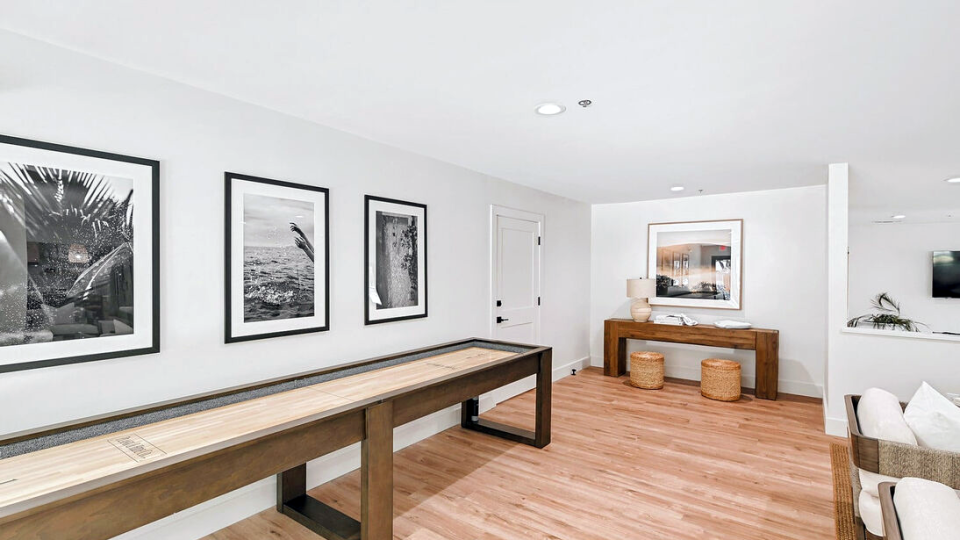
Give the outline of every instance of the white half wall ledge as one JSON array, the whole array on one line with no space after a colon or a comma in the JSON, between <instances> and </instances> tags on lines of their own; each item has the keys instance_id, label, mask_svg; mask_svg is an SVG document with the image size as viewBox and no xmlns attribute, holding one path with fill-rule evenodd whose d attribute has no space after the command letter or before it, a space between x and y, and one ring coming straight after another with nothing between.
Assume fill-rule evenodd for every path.
<instances>
[{"instance_id":1,"label":"white half wall ledge","mask_svg":"<svg viewBox=\"0 0 960 540\"><path fill-rule=\"evenodd\" d=\"M960 343L960 335L940 334L921 332L910 332L856 327L852 328L848 327L841 330L842 333L879 336L887 338L904 339L917 339L924 340L943 341ZM957 368L960 369L960 364Z\"/></svg>"}]
</instances>

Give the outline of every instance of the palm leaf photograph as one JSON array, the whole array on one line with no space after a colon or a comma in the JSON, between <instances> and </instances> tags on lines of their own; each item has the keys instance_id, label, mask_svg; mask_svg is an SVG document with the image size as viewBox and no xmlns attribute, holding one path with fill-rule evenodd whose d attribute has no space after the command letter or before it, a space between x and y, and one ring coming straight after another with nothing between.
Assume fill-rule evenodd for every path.
<instances>
[{"instance_id":1,"label":"palm leaf photograph","mask_svg":"<svg viewBox=\"0 0 960 540\"><path fill-rule=\"evenodd\" d=\"M155 160L4 135L0 135L0 373L154 353L160 350L160 203L160 163Z\"/></svg>"},{"instance_id":2,"label":"palm leaf photograph","mask_svg":"<svg viewBox=\"0 0 960 540\"><path fill-rule=\"evenodd\" d=\"M133 326L133 181L129 179L7 161L0 163L0 283L3 293L0 297L0 347L30 343L74 340L133 332Z\"/></svg>"}]
</instances>

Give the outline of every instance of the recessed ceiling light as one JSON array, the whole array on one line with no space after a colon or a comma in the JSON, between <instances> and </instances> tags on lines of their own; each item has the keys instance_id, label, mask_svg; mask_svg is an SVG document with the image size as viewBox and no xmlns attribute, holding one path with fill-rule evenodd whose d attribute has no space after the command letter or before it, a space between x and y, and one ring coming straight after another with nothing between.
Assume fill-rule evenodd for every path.
<instances>
[{"instance_id":1,"label":"recessed ceiling light","mask_svg":"<svg viewBox=\"0 0 960 540\"><path fill-rule=\"evenodd\" d=\"M672 192L680 192L684 190L685 188L686 187L677 185L670 188Z\"/></svg>"},{"instance_id":2,"label":"recessed ceiling light","mask_svg":"<svg viewBox=\"0 0 960 540\"><path fill-rule=\"evenodd\" d=\"M563 105L556 103L544 103L537 106L535 110L537 114L549 116L556 115L563 113L566 109Z\"/></svg>"},{"instance_id":3,"label":"recessed ceiling light","mask_svg":"<svg viewBox=\"0 0 960 540\"><path fill-rule=\"evenodd\" d=\"M897 220L901 220L905 218L907 216L903 215L894 215L890 218Z\"/></svg>"},{"instance_id":4,"label":"recessed ceiling light","mask_svg":"<svg viewBox=\"0 0 960 540\"><path fill-rule=\"evenodd\" d=\"M951 178L944 180L948 183L955 184L960 184L960 177L953 177L955 178Z\"/></svg>"}]
</instances>

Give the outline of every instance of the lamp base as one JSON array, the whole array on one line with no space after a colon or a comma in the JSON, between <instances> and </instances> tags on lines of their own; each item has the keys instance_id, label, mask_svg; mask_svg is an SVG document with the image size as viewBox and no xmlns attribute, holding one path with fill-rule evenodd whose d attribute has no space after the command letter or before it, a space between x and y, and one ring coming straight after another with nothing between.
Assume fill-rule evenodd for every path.
<instances>
[{"instance_id":1,"label":"lamp base","mask_svg":"<svg viewBox=\"0 0 960 540\"><path fill-rule=\"evenodd\" d=\"M637 299L637 301L631 305L631 315L634 321L639 322L647 322L649 319L652 312L652 308L646 299Z\"/></svg>"}]
</instances>

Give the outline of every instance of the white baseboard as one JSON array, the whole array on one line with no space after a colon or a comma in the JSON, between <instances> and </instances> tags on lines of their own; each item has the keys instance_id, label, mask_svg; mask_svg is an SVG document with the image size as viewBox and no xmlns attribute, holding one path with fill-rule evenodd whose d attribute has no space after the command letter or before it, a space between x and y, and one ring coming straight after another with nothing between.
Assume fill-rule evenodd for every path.
<instances>
[{"instance_id":1,"label":"white baseboard","mask_svg":"<svg viewBox=\"0 0 960 540\"><path fill-rule=\"evenodd\" d=\"M534 388L536 383L534 375L507 385L492 392L489 395L481 396L481 411L488 410L497 404ZM552 380L556 381L564 377L571 375L571 370L575 369L578 371L589 365L589 356L584 358L567 363L553 368ZM490 401L485 404L485 398Z\"/></svg>"},{"instance_id":2,"label":"white baseboard","mask_svg":"<svg viewBox=\"0 0 960 540\"><path fill-rule=\"evenodd\" d=\"M829 435L844 437L848 437L848 425L846 419L839 418L825 417L825 432Z\"/></svg>"},{"instance_id":3,"label":"white baseboard","mask_svg":"<svg viewBox=\"0 0 960 540\"><path fill-rule=\"evenodd\" d=\"M114 540L195 540L256 514L275 505L276 489L276 479L271 477L257 482L119 536ZM399 450L459 424L460 420L459 406L453 406L397 428L394 433L394 449ZM359 442L308 463L307 486L313 488L359 468L360 464ZM481 396L480 404L481 412L487 411L500 402L520 394L534 387L535 381L530 377ZM579 370L589 365L590 357L586 357L553 368L553 381L570 375L573 368Z\"/></svg>"},{"instance_id":4,"label":"white baseboard","mask_svg":"<svg viewBox=\"0 0 960 540\"><path fill-rule=\"evenodd\" d=\"M795 381L779 379L778 384L778 391L784 393L819 398L823 398L823 390L821 386L808 382ZM668 377L679 378L689 380L699 381L701 377L700 367L695 367L677 366L673 367L667 366L664 374ZM744 375L742 378L742 385L747 388L756 388L756 379L755 375Z\"/></svg>"},{"instance_id":5,"label":"white baseboard","mask_svg":"<svg viewBox=\"0 0 960 540\"><path fill-rule=\"evenodd\" d=\"M555 381L567 376L571 375L571 370L575 369L579 371L591 365L591 357L584 357L582 358L568 363L561 366L554 367L553 372L553 380Z\"/></svg>"}]
</instances>

